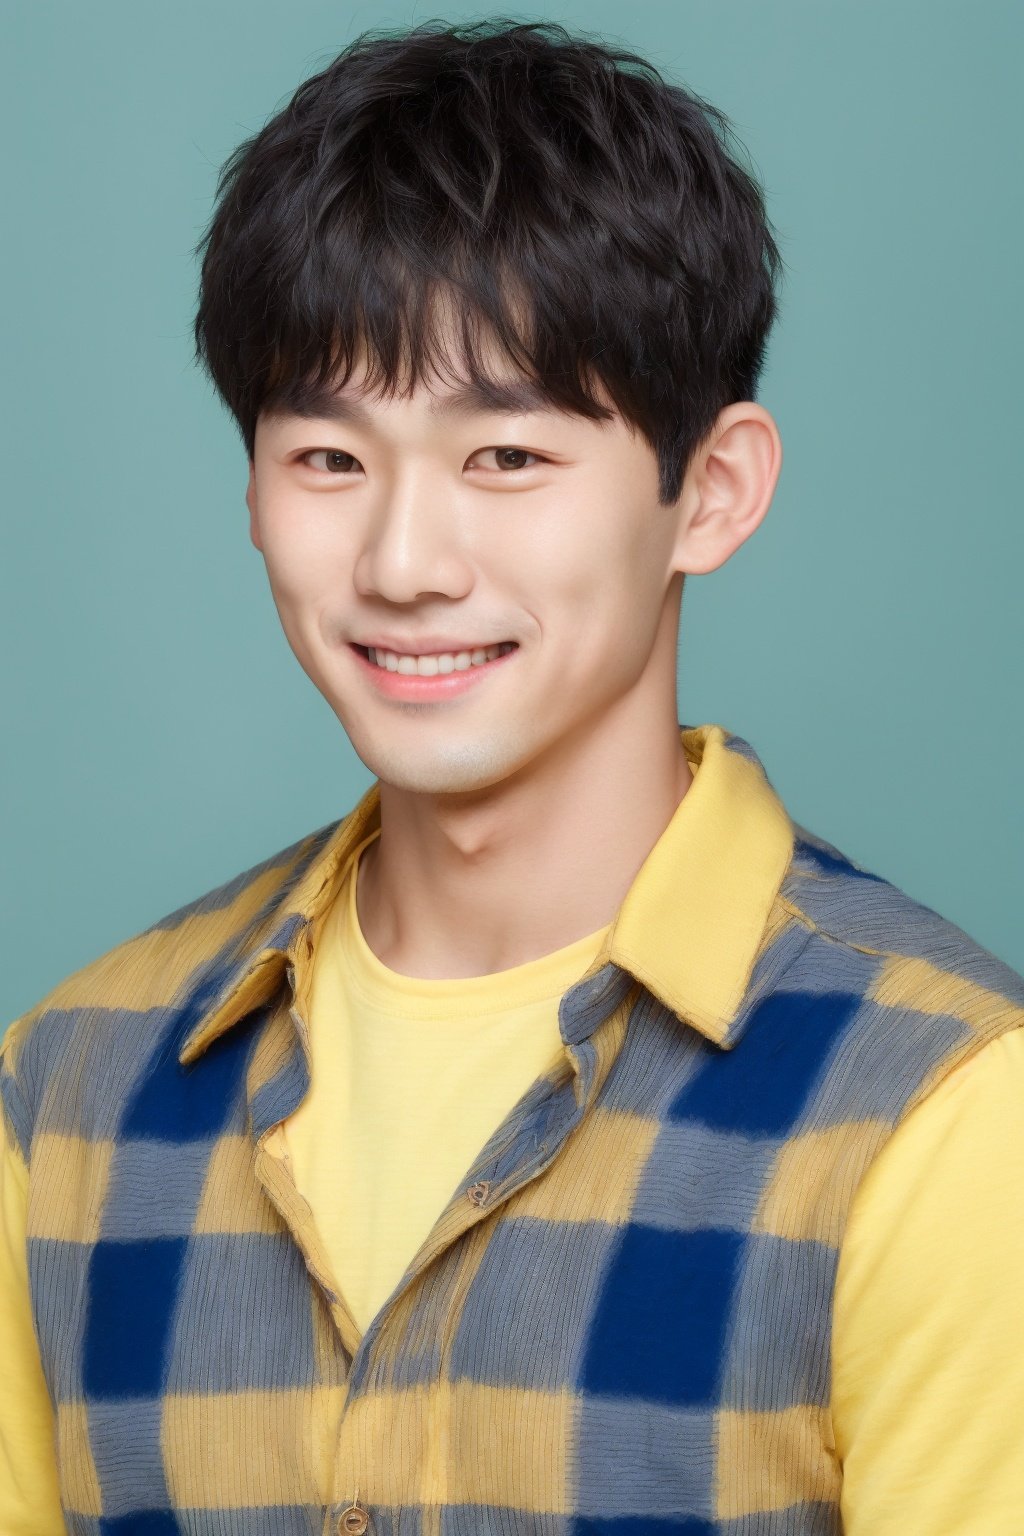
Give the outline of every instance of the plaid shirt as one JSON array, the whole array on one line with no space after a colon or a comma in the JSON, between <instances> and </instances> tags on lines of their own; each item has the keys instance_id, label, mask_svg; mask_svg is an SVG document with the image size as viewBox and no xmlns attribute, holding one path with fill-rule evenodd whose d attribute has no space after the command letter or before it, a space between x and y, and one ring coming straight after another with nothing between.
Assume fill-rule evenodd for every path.
<instances>
[{"instance_id":1,"label":"plaid shirt","mask_svg":"<svg viewBox=\"0 0 1024 1536\"><path fill-rule=\"evenodd\" d=\"M952 924L790 820L749 743L716 725L680 727L692 764L710 760L731 810L712 833L701 820L699 766L684 827L698 884L674 879L674 820L636 878L594 963L560 1001L564 1057L526 1092L480 1152L391 1296L361 1337L340 1295L309 1209L266 1141L302 1100L310 1080L304 1001L314 940L352 850L380 820L377 783L352 812L154 924L65 980L9 1028L0 1053L0 1093L9 1128L29 1164L28 1256L34 1318L55 1420L66 1528L77 1536L272 1536L643 1533L648 1536L824 1536L839 1532L841 1478L829 1417L832 1290L847 1211L860 1180L903 1117L951 1070L995 1036L1024 1024L1024 980Z\"/></svg>"}]
</instances>

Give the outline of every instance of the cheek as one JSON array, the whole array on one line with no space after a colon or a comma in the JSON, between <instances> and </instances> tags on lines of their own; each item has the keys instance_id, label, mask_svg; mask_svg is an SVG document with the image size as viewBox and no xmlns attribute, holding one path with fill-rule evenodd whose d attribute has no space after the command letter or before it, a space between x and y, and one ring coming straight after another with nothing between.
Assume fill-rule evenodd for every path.
<instances>
[{"instance_id":1,"label":"cheek","mask_svg":"<svg viewBox=\"0 0 1024 1536\"><path fill-rule=\"evenodd\" d=\"M651 554L622 545L598 565L587 565L565 602L565 613L572 611L573 648L579 670L590 676L600 675L604 690L631 685L648 665L656 643L665 597L662 573Z\"/></svg>"},{"instance_id":2,"label":"cheek","mask_svg":"<svg viewBox=\"0 0 1024 1536\"><path fill-rule=\"evenodd\" d=\"M542 548L531 549L528 588L551 615L562 613L566 622L580 625L582 634L595 629L629 635L645 629L639 619L649 614L652 628L664 597L669 550L664 530L656 524L645 506L642 516L629 506L619 505L601 516L579 517L579 530L559 529Z\"/></svg>"},{"instance_id":3,"label":"cheek","mask_svg":"<svg viewBox=\"0 0 1024 1536\"><path fill-rule=\"evenodd\" d=\"M263 529L263 551L269 578L275 594L289 601L307 601L321 592L337 590L337 582L340 565L338 554L320 527L284 516L270 519Z\"/></svg>"}]
</instances>

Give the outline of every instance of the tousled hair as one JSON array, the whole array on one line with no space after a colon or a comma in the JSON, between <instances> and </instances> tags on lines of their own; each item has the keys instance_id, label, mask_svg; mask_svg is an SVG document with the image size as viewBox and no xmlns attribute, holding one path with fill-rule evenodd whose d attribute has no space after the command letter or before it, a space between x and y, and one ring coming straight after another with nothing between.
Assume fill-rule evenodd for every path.
<instances>
[{"instance_id":1,"label":"tousled hair","mask_svg":"<svg viewBox=\"0 0 1024 1536\"><path fill-rule=\"evenodd\" d=\"M193 253L202 261L194 354L235 419L250 459L261 411L300 409L313 393L346 384L362 348L371 394L413 388L431 372L487 380L480 343L494 347L556 407L595 420L610 419L609 402L650 444L658 460L660 501L676 500L686 468L726 404L754 397L778 303L774 285L784 269L759 186L731 150L732 132L722 111L662 75L641 57L550 22L491 17L458 25L433 18L408 30L374 29L358 36L229 157L219 172L213 215ZM457 338L458 359L446 351L445 328Z\"/></svg>"}]
</instances>

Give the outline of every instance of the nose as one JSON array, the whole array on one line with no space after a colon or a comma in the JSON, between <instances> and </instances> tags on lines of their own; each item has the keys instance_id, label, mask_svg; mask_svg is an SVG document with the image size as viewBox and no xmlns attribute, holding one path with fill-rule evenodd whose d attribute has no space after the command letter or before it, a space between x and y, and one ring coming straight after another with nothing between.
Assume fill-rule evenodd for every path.
<instances>
[{"instance_id":1,"label":"nose","mask_svg":"<svg viewBox=\"0 0 1024 1536\"><path fill-rule=\"evenodd\" d=\"M361 596L376 597L393 604L409 603L438 594L452 600L464 597L474 584L465 528L454 500L437 491L436 478L432 489L428 472L405 475L400 485L396 482L369 516L354 573L356 587Z\"/></svg>"}]
</instances>

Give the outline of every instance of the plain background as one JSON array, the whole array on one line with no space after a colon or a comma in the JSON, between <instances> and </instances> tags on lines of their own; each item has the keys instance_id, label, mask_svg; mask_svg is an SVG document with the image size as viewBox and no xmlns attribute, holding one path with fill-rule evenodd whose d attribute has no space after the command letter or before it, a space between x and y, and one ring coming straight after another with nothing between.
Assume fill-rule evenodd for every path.
<instances>
[{"instance_id":1,"label":"plain background","mask_svg":"<svg viewBox=\"0 0 1024 1536\"><path fill-rule=\"evenodd\" d=\"M63 977L153 921L349 810L373 779L289 649L247 529L245 455L233 424L190 358L197 273L191 252L210 214L218 165L358 32L441 17L549 18L636 51L726 112L762 186L787 268L759 399L778 421L786 457L773 504L762 526L719 572L688 578L680 637L679 720L719 722L752 742L793 818L953 921L1019 971L1024 971L1024 729L1021 494L1020 115L1024 6L913 0L570 3L521 11L227 0L25 4L0 20L4 191L2 469L2 1028Z\"/></svg>"}]
</instances>

